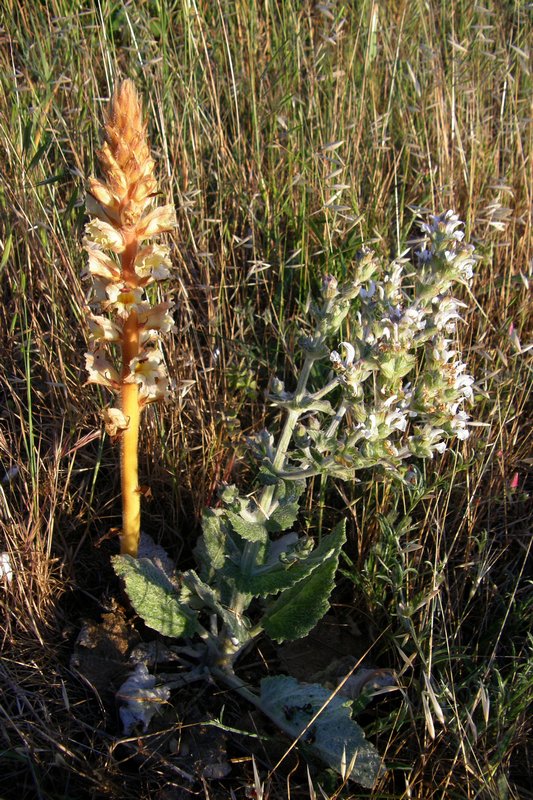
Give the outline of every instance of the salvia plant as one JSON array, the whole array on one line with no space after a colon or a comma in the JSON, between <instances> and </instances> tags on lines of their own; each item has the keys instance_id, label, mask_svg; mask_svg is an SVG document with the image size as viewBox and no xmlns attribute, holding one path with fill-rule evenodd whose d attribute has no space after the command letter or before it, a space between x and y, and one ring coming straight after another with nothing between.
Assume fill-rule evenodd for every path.
<instances>
[{"instance_id":1,"label":"salvia plant","mask_svg":"<svg viewBox=\"0 0 533 800\"><path fill-rule=\"evenodd\" d=\"M196 549L198 568L179 573L157 547L140 559L131 544L113 559L115 572L122 577L133 608L149 627L168 637L186 639L187 653L196 648L203 671L226 682L259 708L295 739L341 773L370 788L380 770L380 757L350 716L349 704L319 685L299 683L288 675L264 678L258 693L246 688L234 671L237 660L263 634L278 642L304 637L328 611L340 553L347 535L344 518L318 541L303 533L298 523L301 497L311 476L353 481L361 470L377 469L409 484L416 473L416 461L442 453L451 439L468 437L466 405L473 397L473 381L453 344L462 304L450 294L454 285L470 281L475 258L472 246L463 243L462 223L450 210L423 225L420 246L412 258L404 256L385 264L369 250L363 250L352 266L350 278L342 283L326 274L317 303L309 305L307 322L299 341L300 367L291 388L273 378L268 400L284 417L278 435L265 429L248 441L249 453L257 461L257 481L244 493L234 484L221 487L219 505L203 513L203 533ZM90 182L90 193L99 203L97 220L88 225L87 245L97 286L95 297L119 319L117 323L94 317L95 349L88 358L95 380L122 393L122 409L105 412L121 430L122 442L138 419L138 409L167 390L156 334L171 327L168 303L151 308L141 294L148 282L168 276L168 254L155 244L140 251L138 241L169 228L174 220L170 207L143 216L144 205L156 190L139 111L130 83L119 88L106 129L106 143L99 157L108 183ZM110 341L122 347L122 373L104 361L103 347ZM120 255L122 266L102 253L107 247ZM146 703L140 722L148 723ZM152 677L146 699L153 696Z\"/></svg>"}]
</instances>

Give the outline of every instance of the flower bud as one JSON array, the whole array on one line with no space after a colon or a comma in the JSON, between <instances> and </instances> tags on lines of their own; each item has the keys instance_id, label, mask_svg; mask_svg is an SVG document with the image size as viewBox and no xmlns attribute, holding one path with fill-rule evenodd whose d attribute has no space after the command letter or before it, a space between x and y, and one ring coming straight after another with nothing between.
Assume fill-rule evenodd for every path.
<instances>
[{"instance_id":1,"label":"flower bud","mask_svg":"<svg viewBox=\"0 0 533 800\"><path fill-rule=\"evenodd\" d=\"M273 377L271 384L271 390L273 394L280 396L284 394L285 389L284 382L280 380L276 377Z\"/></svg>"},{"instance_id":2,"label":"flower bud","mask_svg":"<svg viewBox=\"0 0 533 800\"><path fill-rule=\"evenodd\" d=\"M294 444L299 448L303 449L308 448L311 444L311 440L308 434L308 432L305 426L300 423L296 428L293 437Z\"/></svg>"},{"instance_id":3,"label":"flower bud","mask_svg":"<svg viewBox=\"0 0 533 800\"><path fill-rule=\"evenodd\" d=\"M335 276L329 274L325 274L322 279L322 294L326 300L330 300L337 296L338 292L338 282Z\"/></svg>"}]
</instances>

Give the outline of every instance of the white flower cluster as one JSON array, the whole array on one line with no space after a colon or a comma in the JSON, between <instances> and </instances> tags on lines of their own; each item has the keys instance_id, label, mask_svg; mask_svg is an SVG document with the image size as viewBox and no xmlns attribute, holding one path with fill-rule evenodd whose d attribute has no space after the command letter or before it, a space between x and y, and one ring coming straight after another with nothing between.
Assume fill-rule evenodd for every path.
<instances>
[{"instance_id":1,"label":"white flower cluster","mask_svg":"<svg viewBox=\"0 0 533 800\"><path fill-rule=\"evenodd\" d=\"M428 241L425 248L417 254L422 265L436 266L441 260L446 268L441 270L443 279L448 280L448 284L455 280L470 281L473 276L473 267L475 263L474 246L462 244L464 237L464 232L458 229L463 224L457 215L451 209L443 214L430 217L431 222L421 224L421 230L428 235ZM422 271L421 279L427 279L430 277Z\"/></svg>"},{"instance_id":2,"label":"white flower cluster","mask_svg":"<svg viewBox=\"0 0 533 800\"><path fill-rule=\"evenodd\" d=\"M434 452L444 453L447 440L454 436L464 441L468 436L468 416L463 407L473 399L473 379L451 345L464 304L447 293L452 282L470 280L475 259L472 246L462 244L463 232L458 229L463 223L450 211L421 226L428 237L428 243L419 255L419 265L414 274L411 263L403 257L394 262L380 281L371 281L359 293L360 304L351 324L351 342L340 342L344 355L332 350L330 359L338 381L344 388L346 401L353 414L353 425L348 444L369 460L392 463L413 456L432 457Z\"/></svg>"},{"instance_id":3,"label":"white flower cluster","mask_svg":"<svg viewBox=\"0 0 533 800\"><path fill-rule=\"evenodd\" d=\"M169 383L160 344L160 335L173 331L172 302L163 302L152 305L146 297L146 287L171 276L170 249L160 244L151 244L138 249L132 260L131 268L127 274L115 256L104 252L103 247L117 254L124 251L123 235L115 227L99 219L93 219L86 227L84 246L88 254L87 274L92 277L92 287L88 304L112 316L107 317L88 309L88 320L91 338L91 349L86 355L86 367L89 374L88 383L96 383L118 392L123 383L135 383L139 385L139 399L142 405L167 399L169 394ZM114 364L114 353L108 345L124 345L126 323L130 325L135 319L134 334L138 339L139 353L119 370ZM127 426L127 420L118 419L117 409L109 409L105 412L107 424L119 429ZM170 223L167 212L161 223L165 231ZM112 411L113 421L108 416Z\"/></svg>"}]
</instances>

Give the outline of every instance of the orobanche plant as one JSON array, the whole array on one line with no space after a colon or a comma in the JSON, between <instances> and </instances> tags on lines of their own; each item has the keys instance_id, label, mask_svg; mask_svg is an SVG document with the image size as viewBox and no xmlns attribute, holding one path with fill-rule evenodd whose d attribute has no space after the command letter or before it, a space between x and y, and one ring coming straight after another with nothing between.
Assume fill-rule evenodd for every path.
<instances>
[{"instance_id":1,"label":"orobanche plant","mask_svg":"<svg viewBox=\"0 0 533 800\"><path fill-rule=\"evenodd\" d=\"M152 283L169 279L171 267L168 248L160 244L146 243L155 236L172 229L176 224L174 207L170 205L149 209L158 190L139 99L131 81L127 80L121 83L114 95L104 130L104 143L98 154L103 180L91 178L88 185L87 210L94 218L86 225L84 246L88 254L88 273L93 278L88 300L90 308L88 317L91 334L91 349L86 355L88 382L102 385L120 396L120 407L106 407L102 413L109 434L120 437L123 520L121 535L121 552L133 556L138 554L140 530L140 492L138 474L138 442L141 411L147 404L165 400L170 389L159 341L160 335L173 329L172 302L151 303L146 292ZM104 311L106 317L93 311Z\"/></svg>"},{"instance_id":2,"label":"orobanche plant","mask_svg":"<svg viewBox=\"0 0 533 800\"><path fill-rule=\"evenodd\" d=\"M468 437L466 404L472 397L472 380L453 345L462 304L451 295L452 285L470 280L474 263L473 246L463 244L460 219L450 211L423 225L423 243L412 260L403 256L386 265L365 249L352 267L350 279L341 284L332 276L324 276L320 300L309 308L309 322L300 339L300 369L291 388L274 378L268 400L285 416L278 436L264 429L248 443L258 465L256 484L244 493L236 486L222 486L220 507L204 511L203 534L197 547L198 570L176 571L157 547L146 557L137 558L138 512L135 462L139 411L143 405L164 396L168 387L156 336L172 327L168 302L151 307L143 295L146 285L169 276L168 252L159 245L140 246L141 241L174 225L174 211L168 206L145 215L144 208L156 190L139 108L131 83L124 83L114 99L100 160L107 182L91 181L97 219L88 225L86 242L95 283L94 301L115 314L114 321L92 316L95 349L87 356L92 380L122 393L121 408L106 411L107 422L121 431L123 454L124 529L121 555L113 558L115 571L123 580L132 605L147 626L168 637L186 639L187 654L195 647L204 671L226 682L332 767L370 788L380 769L380 757L350 716L349 705L317 684L303 684L288 676L267 677L257 693L244 686L233 670L239 657L263 633L278 642L304 637L327 612L341 550L346 538L344 518L318 541L301 532L298 522L300 499L310 476L352 481L360 470L378 468L409 483L416 460L444 452L450 439ZM144 709L138 719L146 727L154 710L154 678L150 678L144 705L142 680L131 703ZM114 368L102 349L110 342L122 350L122 369ZM107 249L120 256L120 263L102 252Z\"/></svg>"}]
</instances>

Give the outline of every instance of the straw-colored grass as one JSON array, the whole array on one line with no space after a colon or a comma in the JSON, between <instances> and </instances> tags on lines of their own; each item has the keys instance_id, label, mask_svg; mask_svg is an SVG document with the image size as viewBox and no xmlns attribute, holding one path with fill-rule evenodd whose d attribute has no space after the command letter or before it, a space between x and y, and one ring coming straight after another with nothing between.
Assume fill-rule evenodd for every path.
<instances>
[{"instance_id":1,"label":"straw-colored grass","mask_svg":"<svg viewBox=\"0 0 533 800\"><path fill-rule=\"evenodd\" d=\"M322 498L324 519L348 512L351 531L336 620L358 624L372 645L367 662L396 669L403 691L375 701L361 721L390 768L372 796L394 798L531 798L528 707L532 694L530 547L531 508L526 480L531 461L528 277L532 255L531 8L523 0L443 3L434 0L230 2L49 0L33 4L3 0L0 35L0 254L1 296L0 549L10 554L14 579L0 578L3 621L0 714L0 796L7 798L160 798L173 796L242 797L254 781L251 761L235 762L230 782L192 785L167 771L164 759L130 770L115 746L115 714L68 665L83 619L97 620L119 590L107 565L118 544L108 532L121 524L117 452L101 429L99 389L84 385L85 335L82 237L85 181L95 171L99 129L115 78L133 78L147 109L163 203L175 203L179 226L172 238L177 331L165 354L179 391L175 405L145 411L139 470L154 499L144 501L143 524L182 565L190 565L202 506L216 500L216 487L223 479L243 483L251 470L240 458L240 436L272 419L262 396L274 368L292 380L284 355L298 336L299 311L325 270L344 275L363 240L388 257L400 252L414 234L414 211L457 210L481 256L461 335L467 361L477 380L476 427L456 458L448 456L427 465L417 503L406 509L402 498L374 483L333 488ZM307 779L277 769L270 779L270 798L310 797ZM263 779L276 761L265 741L257 767ZM333 798L337 787L314 773L313 782ZM308 496L309 527L318 525L317 505ZM345 787L343 797L363 796ZM407 509L412 524L400 527Z\"/></svg>"}]
</instances>

